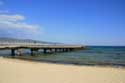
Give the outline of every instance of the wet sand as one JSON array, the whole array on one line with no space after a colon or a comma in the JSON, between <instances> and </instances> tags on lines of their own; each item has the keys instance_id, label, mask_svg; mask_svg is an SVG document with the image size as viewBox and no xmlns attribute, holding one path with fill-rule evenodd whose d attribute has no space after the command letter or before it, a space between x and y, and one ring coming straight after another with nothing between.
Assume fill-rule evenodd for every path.
<instances>
[{"instance_id":1,"label":"wet sand","mask_svg":"<svg viewBox=\"0 0 125 83\"><path fill-rule=\"evenodd\" d=\"M117 68L107 67L89 66L78 66L70 65L56 64L46 63L42 63L27 61L20 60L14 59L9 59L0 57L0 83L125 83L125 68Z\"/></svg>"}]
</instances>

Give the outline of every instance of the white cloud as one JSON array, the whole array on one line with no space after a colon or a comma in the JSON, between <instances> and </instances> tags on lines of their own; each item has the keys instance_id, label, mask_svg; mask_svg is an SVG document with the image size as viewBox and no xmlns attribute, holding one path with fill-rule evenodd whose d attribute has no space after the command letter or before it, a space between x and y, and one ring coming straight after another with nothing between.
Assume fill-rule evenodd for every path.
<instances>
[{"instance_id":1,"label":"white cloud","mask_svg":"<svg viewBox=\"0 0 125 83\"><path fill-rule=\"evenodd\" d=\"M18 21L25 20L25 17L21 15L11 15L1 14L0 17L0 21L11 21L9 22Z\"/></svg>"},{"instance_id":2,"label":"white cloud","mask_svg":"<svg viewBox=\"0 0 125 83\"><path fill-rule=\"evenodd\" d=\"M2 14L0 14L0 32L3 33L1 31L13 33L14 34L16 30L16 34L17 32L19 36L20 35L23 34L21 35L25 34L35 36L33 35L38 35L40 33L41 35L41 29L39 25L34 24L30 24L26 23L26 18L22 15L17 14L17 15Z\"/></svg>"},{"instance_id":3,"label":"white cloud","mask_svg":"<svg viewBox=\"0 0 125 83\"><path fill-rule=\"evenodd\" d=\"M25 21L24 23L25 17L21 15L6 15L2 14L1 16L0 14L0 28L9 28L20 29L33 30L33 31L38 29L40 27L37 25L27 24Z\"/></svg>"}]
</instances>

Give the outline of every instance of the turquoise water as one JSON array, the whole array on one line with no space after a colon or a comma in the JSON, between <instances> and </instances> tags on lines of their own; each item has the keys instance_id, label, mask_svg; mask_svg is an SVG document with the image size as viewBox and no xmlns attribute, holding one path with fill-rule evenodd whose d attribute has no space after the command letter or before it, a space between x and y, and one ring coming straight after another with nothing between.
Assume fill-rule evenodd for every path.
<instances>
[{"instance_id":1,"label":"turquoise water","mask_svg":"<svg viewBox=\"0 0 125 83\"><path fill-rule=\"evenodd\" d=\"M39 53L35 55L37 56L30 56L28 53L28 52L23 57L19 57L17 58L29 59L42 62L44 61L47 62L62 63L68 64L83 65L104 65L119 66L125 66L125 47L121 46L122 47L118 46L88 46L86 50L83 50L71 52L60 53L50 54L43 54ZM5 53L5 52L2 51L0 51L0 55L6 56L8 55L3 53ZM8 52L9 55L9 51L6 51L7 54Z\"/></svg>"}]
</instances>

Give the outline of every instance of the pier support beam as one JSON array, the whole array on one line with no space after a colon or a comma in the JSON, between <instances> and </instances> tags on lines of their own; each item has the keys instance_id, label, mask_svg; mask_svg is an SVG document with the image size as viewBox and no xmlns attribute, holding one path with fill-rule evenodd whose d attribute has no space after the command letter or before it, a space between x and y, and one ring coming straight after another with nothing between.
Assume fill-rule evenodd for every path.
<instances>
[{"instance_id":1,"label":"pier support beam","mask_svg":"<svg viewBox=\"0 0 125 83\"><path fill-rule=\"evenodd\" d=\"M49 53L53 53L53 49L51 48L49 48Z\"/></svg>"},{"instance_id":2,"label":"pier support beam","mask_svg":"<svg viewBox=\"0 0 125 83\"><path fill-rule=\"evenodd\" d=\"M65 52L69 52L73 50L71 48L67 48L66 47Z\"/></svg>"},{"instance_id":3,"label":"pier support beam","mask_svg":"<svg viewBox=\"0 0 125 83\"><path fill-rule=\"evenodd\" d=\"M11 56L15 56L15 49L11 49Z\"/></svg>"},{"instance_id":4,"label":"pier support beam","mask_svg":"<svg viewBox=\"0 0 125 83\"><path fill-rule=\"evenodd\" d=\"M31 52L31 56L34 56L34 52L33 51L35 50L31 49L30 48Z\"/></svg>"},{"instance_id":5,"label":"pier support beam","mask_svg":"<svg viewBox=\"0 0 125 83\"><path fill-rule=\"evenodd\" d=\"M63 48L63 52L66 52L66 50L67 49Z\"/></svg>"},{"instance_id":6,"label":"pier support beam","mask_svg":"<svg viewBox=\"0 0 125 83\"><path fill-rule=\"evenodd\" d=\"M51 48L51 53L55 53L55 49L53 48Z\"/></svg>"},{"instance_id":7,"label":"pier support beam","mask_svg":"<svg viewBox=\"0 0 125 83\"><path fill-rule=\"evenodd\" d=\"M60 47L59 52L63 52L63 48L61 48Z\"/></svg>"},{"instance_id":8,"label":"pier support beam","mask_svg":"<svg viewBox=\"0 0 125 83\"><path fill-rule=\"evenodd\" d=\"M54 48L54 51L55 53L58 52L58 48Z\"/></svg>"},{"instance_id":9,"label":"pier support beam","mask_svg":"<svg viewBox=\"0 0 125 83\"><path fill-rule=\"evenodd\" d=\"M44 48L43 51L44 54L48 53L47 52L47 48Z\"/></svg>"},{"instance_id":10,"label":"pier support beam","mask_svg":"<svg viewBox=\"0 0 125 83\"><path fill-rule=\"evenodd\" d=\"M69 51L73 51L73 49L71 48L69 48Z\"/></svg>"},{"instance_id":11,"label":"pier support beam","mask_svg":"<svg viewBox=\"0 0 125 83\"><path fill-rule=\"evenodd\" d=\"M55 48L55 52L58 52L58 50L59 49Z\"/></svg>"},{"instance_id":12,"label":"pier support beam","mask_svg":"<svg viewBox=\"0 0 125 83\"><path fill-rule=\"evenodd\" d=\"M31 56L34 56L36 53L36 51L37 53L39 49L37 48L32 48L30 49L31 51Z\"/></svg>"},{"instance_id":13,"label":"pier support beam","mask_svg":"<svg viewBox=\"0 0 125 83\"><path fill-rule=\"evenodd\" d=\"M68 52L68 48L65 48L65 52Z\"/></svg>"}]
</instances>

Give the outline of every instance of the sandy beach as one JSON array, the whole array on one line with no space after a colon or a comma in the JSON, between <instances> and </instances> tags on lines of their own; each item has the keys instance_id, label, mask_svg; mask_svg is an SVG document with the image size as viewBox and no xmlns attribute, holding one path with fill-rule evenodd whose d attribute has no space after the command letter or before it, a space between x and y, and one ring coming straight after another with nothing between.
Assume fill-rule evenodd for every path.
<instances>
[{"instance_id":1,"label":"sandy beach","mask_svg":"<svg viewBox=\"0 0 125 83\"><path fill-rule=\"evenodd\" d=\"M60 64L42 63L27 61L13 59L9 59L3 58L1 56L0 61L0 83L125 83L125 69L123 68L118 68L104 67L100 67L82 66L64 65Z\"/></svg>"}]
</instances>

